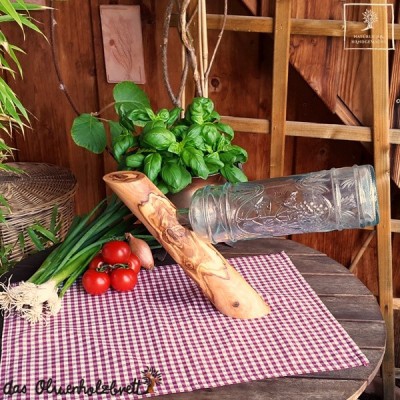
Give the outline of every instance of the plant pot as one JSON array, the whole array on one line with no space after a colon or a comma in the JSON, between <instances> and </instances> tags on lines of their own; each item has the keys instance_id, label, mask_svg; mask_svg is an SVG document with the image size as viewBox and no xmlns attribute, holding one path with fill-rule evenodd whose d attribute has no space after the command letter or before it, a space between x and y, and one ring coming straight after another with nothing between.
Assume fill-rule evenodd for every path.
<instances>
[{"instance_id":1,"label":"plant pot","mask_svg":"<svg viewBox=\"0 0 400 400\"><path fill-rule=\"evenodd\" d=\"M215 175L210 175L207 179L203 179L198 177L192 177L192 183L185 188L181 191L177 193L173 194L168 194L167 196L169 199L178 209L189 208L192 196L196 190L205 186L210 185L221 185L226 182L225 178L220 174L213 174Z\"/></svg>"}]
</instances>

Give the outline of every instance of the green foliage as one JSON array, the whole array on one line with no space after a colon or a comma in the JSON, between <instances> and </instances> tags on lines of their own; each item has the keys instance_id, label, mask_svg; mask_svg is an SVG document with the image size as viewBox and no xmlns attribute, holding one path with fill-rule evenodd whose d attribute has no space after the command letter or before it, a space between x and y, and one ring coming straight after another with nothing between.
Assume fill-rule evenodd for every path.
<instances>
[{"instance_id":1,"label":"green foliage","mask_svg":"<svg viewBox=\"0 0 400 400\"><path fill-rule=\"evenodd\" d=\"M0 130L4 132L11 137L15 129L23 133L25 128L29 123L28 113L16 95L5 80L0 77ZM30 11L41 10L48 7L28 3L23 0L9 1L11 0L0 0L0 23L11 22L15 23L23 30L28 28L36 32L41 33L41 31L33 21L29 13ZM4 33L0 30L0 71L9 73L14 79L18 73L22 77L22 69L18 57L18 53L23 53L22 49L10 43ZM13 149L2 140L0 142L0 171L6 169L4 162L8 160L12 155Z\"/></svg>"},{"instance_id":2,"label":"green foliage","mask_svg":"<svg viewBox=\"0 0 400 400\"><path fill-rule=\"evenodd\" d=\"M19 131L23 134L25 129L29 124L29 120L27 111L16 95L4 79L0 76L0 131L12 137L15 130ZM0 0L0 23L15 23L23 30L28 28L36 32L41 33L40 29L37 27L29 13L31 11L47 9L47 7L28 3L23 0L9 1L11 0ZM9 74L14 80L17 75L23 76L21 65L18 58L18 54L24 53L22 49L10 43L1 29L0 32L0 72ZM8 145L4 139L0 138L0 172L5 171L22 172L15 168L5 163L13 156L13 148ZM0 272L6 270L13 264L10 260L11 253L16 245L23 246L23 237L12 245L0 246ZM0 194L0 223L6 223L5 215L10 211L7 201L4 195Z\"/></svg>"},{"instance_id":3,"label":"green foliage","mask_svg":"<svg viewBox=\"0 0 400 400\"><path fill-rule=\"evenodd\" d=\"M229 181L234 183L248 181L240 166L248 157L246 150L231 143L234 136L232 128L220 121L220 115L215 111L212 99L200 97L194 99L181 117L183 110L179 108L162 109L155 113L151 108L148 97L138 86L131 82L123 82L116 85L113 91L118 121L108 121L111 135L111 152L118 163L120 169L143 171L164 193L177 193L191 183L193 177L207 178L210 174L220 173ZM98 154L105 150L107 140L105 124L94 115L82 114L74 120L71 131L72 137L76 144Z\"/></svg>"},{"instance_id":4,"label":"green foliage","mask_svg":"<svg viewBox=\"0 0 400 400\"><path fill-rule=\"evenodd\" d=\"M44 249L49 246L59 243L59 235L61 228L61 221L58 221L59 218L58 207L54 205L52 212L48 228L38 222L33 223L33 224L25 229L25 232L20 232L15 243L0 246L0 275L7 271L14 266L17 261L12 255L14 250L18 248L18 252L24 255L28 255L26 252L26 238L30 239L34 246L34 250L29 252L31 254ZM3 220L0 219L0 222L6 226L7 222L6 217L2 215ZM7 202L2 202L0 197L0 206L8 207Z\"/></svg>"}]
</instances>

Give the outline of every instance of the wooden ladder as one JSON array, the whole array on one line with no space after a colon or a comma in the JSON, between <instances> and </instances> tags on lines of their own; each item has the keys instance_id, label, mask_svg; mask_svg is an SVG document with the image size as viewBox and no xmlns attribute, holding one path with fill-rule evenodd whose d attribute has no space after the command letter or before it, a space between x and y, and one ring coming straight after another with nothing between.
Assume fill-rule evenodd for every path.
<instances>
[{"instance_id":1,"label":"wooden ladder","mask_svg":"<svg viewBox=\"0 0 400 400\"><path fill-rule=\"evenodd\" d=\"M293 136L373 142L376 180L380 210L380 223L376 226L377 244L377 263L379 278L379 303L387 328L386 350L382 365L384 398L390 400L395 399L395 381L392 262L391 232L400 232L400 220L391 220L390 203L390 144L400 144L400 129L389 129L389 88L388 51L371 50L372 62L372 87L373 125L368 127L322 124L286 121L286 109L288 89L289 48L291 34L323 36L343 37L343 21L321 20L297 20L291 18L291 0L275 0L275 17L228 16L225 25L225 30L266 33L273 33L274 42L272 99L272 108L271 121L247 118L224 117L224 122L228 123L237 131L271 134L270 167L271 177L284 175L285 136ZM386 21L380 24L380 32L386 43L391 35L387 21L386 7L379 7L379 21ZM207 29L221 29L223 17L219 15L207 15ZM400 39L400 25L394 25L394 39ZM349 23L357 29L361 23ZM400 304L400 300L395 299L395 304ZM379 4L386 4L383 0Z\"/></svg>"}]
</instances>

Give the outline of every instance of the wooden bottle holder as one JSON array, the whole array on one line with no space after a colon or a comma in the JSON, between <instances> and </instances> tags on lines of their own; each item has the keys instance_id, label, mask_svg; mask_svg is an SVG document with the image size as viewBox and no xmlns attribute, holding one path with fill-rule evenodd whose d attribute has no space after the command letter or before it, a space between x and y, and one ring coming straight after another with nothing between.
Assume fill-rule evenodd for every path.
<instances>
[{"instance_id":1,"label":"wooden bottle holder","mask_svg":"<svg viewBox=\"0 0 400 400\"><path fill-rule=\"evenodd\" d=\"M125 204L146 227L172 257L183 269L188 276L195 281L205 295L220 312L230 317L244 319L257 318L267 315L271 310L262 298L211 244L199 237L191 230L180 225L176 216L176 208L150 180L143 173L132 171L120 171L105 175L103 179Z\"/></svg>"}]
</instances>

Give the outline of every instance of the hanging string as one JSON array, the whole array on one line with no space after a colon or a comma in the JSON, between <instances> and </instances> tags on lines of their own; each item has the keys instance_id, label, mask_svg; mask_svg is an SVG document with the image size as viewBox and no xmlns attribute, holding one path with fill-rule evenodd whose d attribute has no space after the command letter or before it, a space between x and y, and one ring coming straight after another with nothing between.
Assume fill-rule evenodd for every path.
<instances>
[{"instance_id":1,"label":"hanging string","mask_svg":"<svg viewBox=\"0 0 400 400\"><path fill-rule=\"evenodd\" d=\"M55 29L57 22L55 18L54 9L54 0L50 0L50 25L51 23L50 32L50 43L53 63L56 73L59 84L59 89L63 92L72 108L77 115L81 114L73 101L71 96L67 89L67 88L63 81L61 71L58 62L58 55L56 50L55 35Z\"/></svg>"}]
</instances>

